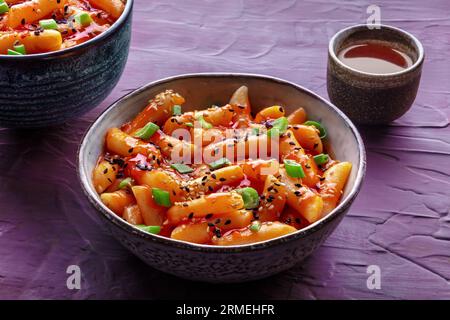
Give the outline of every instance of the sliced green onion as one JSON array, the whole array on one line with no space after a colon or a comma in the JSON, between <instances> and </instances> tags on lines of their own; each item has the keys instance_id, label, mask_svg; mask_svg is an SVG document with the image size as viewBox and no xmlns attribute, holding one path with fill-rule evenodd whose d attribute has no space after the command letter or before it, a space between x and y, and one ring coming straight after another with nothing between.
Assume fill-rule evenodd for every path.
<instances>
[{"instance_id":1,"label":"sliced green onion","mask_svg":"<svg viewBox=\"0 0 450 320\"><path fill-rule=\"evenodd\" d=\"M293 160L286 159L284 162L286 171L289 176L295 178L304 178L305 176L305 174L301 165Z\"/></svg>"},{"instance_id":2,"label":"sliced green onion","mask_svg":"<svg viewBox=\"0 0 450 320\"><path fill-rule=\"evenodd\" d=\"M137 225L135 226L142 230L149 233L154 234L159 234L161 230L161 227L159 226L153 226L141 225Z\"/></svg>"},{"instance_id":3,"label":"sliced green onion","mask_svg":"<svg viewBox=\"0 0 450 320\"><path fill-rule=\"evenodd\" d=\"M244 203L245 210L246 209L253 209L259 206L259 196L257 192L254 188L248 187L240 189L236 189L237 192L242 196Z\"/></svg>"},{"instance_id":4,"label":"sliced green onion","mask_svg":"<svg viewBox=\"0 0 450 320\"><path fill-rule=\"evenodd\" d=\"M210 163L209 164L210 168L214 170L218 169L227 165L231 164L230 160L226 158L222 158L220 159L219 159Z\"/></svg>"},{"instance_id":5,"label":"sliced green onion","mask_svg":"<svg viewBox=\"0 0 450 320\"><path fill-rule=\"evenodd\" d=\"M270 137L274 136L272 137L280 136L281 134L279 129L277 128L272 128L268 130L267 133L268 136Z\"/></svg>"},{"instance_id":6,"label":"sliced green onion","mask_svg":"<svg viewBox=\"0 0 450 320\"><path fill-rule=\"evenodd\" d=\"M22 53L9 49L7 51L8 56L9 55L23 55Z\"/></svg>"},{"instance_id":7,"label":"sliced green onion","mask_svg":"<svg viewBox=\"0 0 450 320\"><path fill-rule=\"evenodd\" d=\"M154 133L160 129L161 128L157 125L151 122L149 122L143 127L137 131L134 135L134 137L146 140L147 139L149 139Z\"/></svg>"},{"instance_id":8,"label":"sliced green onion","mask_svg":"<svg viewBox=\"0 0 450 320\"><path fill-rule=\"evenodd\" d=\"M91 24L92 20L91 16L86 12L81 12L77 14L76 13L75 18L74 16L76 22L80 25L84 27L88 26Z\"/></svg>"},{"instance_id":9,"label":"sliced green onion","mask_svg":"<svg viewBox=\"0 0 450 320\"><path fill-rule=\"evenodd\" d=\"M1 14L5 13L9 11L9 7L8 4L2 1L0 1L0 14Z\"/></svg>"},{"instance_id":10,"label":"sliced green onion","mask_svg":"<svg viewBox=\"0 0 450 320\"><path fill-rule=\"evenodd\" d=\"M329 161L329 157L328 154L322 154L324 153L317 155L313 157L315 162L316 162L317 165L321 165L327 163Z\"/></svg>"},{"instance_id":11,"label":"sliced green onion","mask_svg":"<svg viewBox=\"0 0 450 320\"><path fill-rule=\"evenodd\" d=\"M118 188L121 189L125 188L131 184L132 180L130 177L128 177L126 178L119 183Z\"/></svg>"},{"instance_id":12,"label":"sliced green onion","mask_svg":"<svg viewBox=\"0 0 450 320\"><path fill-rule=\"evenodd\" d=\"M269 137L275 136L283 134L287 130L288 126L288 121L286 117L281 117L277 119L275 119L272 123L272 128L267 132Z\"/></svg>"},{"instance_id":13,"label":"sliced green onion","mask_svg":"<svg viewBox=\"0 0 450 320\"><path fill-rule=\"evenodd\" d=\"M210 129L214 126L212 124L206 121L203 117L204 116L198 116L197 119L200 123L201 127L206 129Z\"/></svg>"},{"instance_id":14,"label":"sliced green onion","mask_svg":"<svg viewBox=\"0 0 450 320\"><path fill-rule=\"evenodd\" d=\"M22 44L17 44L19 45L15 45L13 46L14 50L15 51L24 55L25 53L26 55L26 50L24 45Z\"/></svg>"},{"instance_id":15,"label":"sliced green onion","mask_svg":"<svg viewBox=\"0 0 450 320\"><path fill-rule=\"evenodd\" d=\"M182 114L182 109L180 105L174 105L172 110L172 114L175 116L178 116Z\"/></svg>"},{"instance_id":16,"label":"sliced green onion","mask_svg":"<svg viewBox=\"0 0 450 320\"><path fill-rule=\"evenodd\" d=\"M184 164L180 163L175 163L170 165L172 166L171 167L176 170L181 174L190 173L194 171L194 169Z\"/></svg>"},{"instance_id":17,"label":"sliced green onion","mask_svg":"<svg viewBox=\"0 0 450 320\"><path fill-rule=\"evenodd\" d=\"M186 122L185 125L189 127L194 127L193 123L190 122Z\"/></svg>"},{"instance_id":18,"label":"sliced green onion","mask_svg":"<svg viewBox=\"0 0 450 320\"><path fill-rule=\"evenodd\" d=\"M158 188L152 188L152 194L154 199L157 204L165 207L169 207L173 204L171 204L169 192L166 191Z\"/></svg>"},{"instance_id":19,"label":"sliced green onion","mask_svg":"<svg viewBox=\"0 0 450 320\"><path fill-rule=\"evenodd\" d=\"M327 136L327 132L325 128L321 123L314 121L307 121L303 124L309 126L314 126L319 130L320 138L323 139Z\"/></svg>"},{"instance_id":20,"label":"sliced green onion","mask_svg":"<svg viewBox=\"0 0 450 320\"><path fill-rule=\"evenodd\" d=\"M57 30L58 28L58 26L55 20L53 19L46 19L44 20L40 20L39 23L40 27L42 27L44 29L52 29Z\"/></svg>"},{"instance_id":21,"label":"sliced green onion","mask_svg":"<svg viewBox=\"0 0 450 320\"><path fill-rule=\"evenodd\" d=\"M260 129L256 127L252 129L252 134L255 135L259 135Z\"/></svg>"},{"instance_id":22,"label":"sliced green onion","mask_svg":"<svg viewBox=\"0 0 450 320\"><path fill-rule=\"evenodd\" d=\"M261 223L258 221L256 220L252 222L249 228L252 232L257 232L259 231L261 227Z\"/></svg>"}]
</instances>

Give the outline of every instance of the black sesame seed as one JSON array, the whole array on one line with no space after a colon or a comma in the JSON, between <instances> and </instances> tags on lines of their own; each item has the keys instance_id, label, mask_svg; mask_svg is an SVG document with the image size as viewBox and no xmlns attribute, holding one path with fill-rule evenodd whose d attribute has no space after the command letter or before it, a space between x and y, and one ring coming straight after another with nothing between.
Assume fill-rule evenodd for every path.
<instances>
[{"instance_id":1,"label":"black sesame seed","mask_svg":"<svg viewBox=\"0 0 450 320\"><path fill-rule=\"evenodd\" d=\"M194 215L194 214L192 211L188 216L189 219L192 219Z\"/></svg>"},{"instance_id":2,"label":"black sesame seed","mask_svg":"<svg viewBox=\"0 0 450 320\"><path fill-rule=\"evenodd\" d=\"M212 218L213 214L212 213L208 213L205 217L207 219L208 219Z\"/></svg>"},{"instance_id":3,"label":"black sesame seed","mask_svg":"<svg viewBox=\"0 0 450 320\"><path fill-rule=\"evenodd\" d=\"M227 225L231 223L231 220L229 219L225 221L224 225Z\"/></svg>"},{"instance_id":4,"label":"black sesame seed","mask_svg":"<svg viewBox=\"0 0 450 320\"><path fill-rule=\"evenodd\" d=\"M108 172L108 168L104 169L103 173L106 174Z\"/></svg>"},{"instance_id":5,"label":"black sesame seed","mask_svg":"<svg viewBox=\"0 0 450 320\"><path fill-rule=\"evenodd\" d=\"M219 180L223 182L227 180L226 179L222 177L219 179Z\"/></svg>"},{"instance_id":6,"label":"black sesame seed","mask_svg":"<svg viewBox=\"0 0 450 320\"><path fill-rule=\"evenodd\" d=\"M128 151L128 153L132 153L134 149L132 148L131 147Z\"/></svg>"}]
</instances>

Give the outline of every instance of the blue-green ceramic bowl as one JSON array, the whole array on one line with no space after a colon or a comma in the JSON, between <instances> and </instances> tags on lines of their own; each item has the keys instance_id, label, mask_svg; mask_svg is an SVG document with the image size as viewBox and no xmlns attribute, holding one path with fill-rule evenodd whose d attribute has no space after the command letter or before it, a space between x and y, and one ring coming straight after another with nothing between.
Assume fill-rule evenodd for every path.
<instances>
[{"instance_id":1,"label":"blue-green ceramic bowl","mask_svg":"<svg viewBox=\"0 0 450 320\"><path fill-rule=\"evenodd\" d=\"M89 41L73 47L55 52L21 56L0 55L0 127L41 127L60 124L71 118L86 112L95 107L110 93L117 83L123 71L128 56L131 34L131 24L133 0L128 0L122 15L107 31Z\"/></svg>"}]
</instances>

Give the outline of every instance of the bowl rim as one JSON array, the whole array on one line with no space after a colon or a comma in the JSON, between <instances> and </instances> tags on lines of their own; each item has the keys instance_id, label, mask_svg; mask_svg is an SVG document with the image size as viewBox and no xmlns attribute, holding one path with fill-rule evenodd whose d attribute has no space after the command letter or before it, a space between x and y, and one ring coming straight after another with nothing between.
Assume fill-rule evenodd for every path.
<instances>
[{"instance_id":1,"label":"bowl rim","mask_svg":"<svg viewBox=\"0 0 450 320\"><path fill-rule=\"evenodd\" d=\"M416 61L412 65L407 68L403 70L391 73L381 74L372 73L359 70L351 67L342 62L337 56L335 51L334 46L337 40L341 37L347 32L352 30L357 31L369 27L365 24L357 24L342 29L335 33L329 42L328 49L328 53L335 63L336 63L342 68L350 71L357 74L375 78L387 78L391 77L400 76L404 74L410 73L419 68L423 63L425 54L424 53L424 49L422 43L412 34L400 28L395 27L390 25L380 24L380 29L375 30L381 30L384 28L398 33L412 40L416 46L418 50L418 56Z\"/></svg>"},{"instance_id":2,"label":"bowl rim","mask_svg":"<svg viewBox=\"0 0 450 320\"><path fill-rule=\"evenodd\" d=\"M177 248L198 251L218 253L238 253L248 251L254 251L303 238L319 230L326 224L337 218L348 209L361 189L366 169L366 154L363 141L356 127L346 115L330 102L308 89L289 81L279 78L267 75L247 73L209 72L202 73L192 73L173 76L150 82L123 96L107 107L87 129L82 138L77 153L77 174L84 193L88 198L91 203L101 214L105 218L126 232L134 234L144 239L165 245L169 245ZM83 161L87 140L86 138L107 115L112 110L120 104L124 103L132 97L150 89L155 86L170 82L175 80L191 78L202 78L200 77L221 78L231 77L238 78L256 78L289 86L301 91L313 98L318 100L327 105L336 116L341 117L347 127L351 131L358 146L360 165L356 177L355 182L346 198L338 204L336 208L324 217L304 228L292 233L275 238L251 244L224 246L197 244L156 235L145 232L124 220L115 214L100 201L95 191L91 190L88 186L91 176L85 176L83 168Z\"/></svg>"},{"instance_id":3,"label":"bowl rim","mask_svg":"<svg viewBox=\"0 0 450 320\"><path fill-rule=\"evenodd\" d=\"M94 45L104 39L108 37L121 27L125 22L131 14L134 0L127 0L125 6L124 10L120 16L106 31L87 41L72 47L67 48L60 50L49 52L33 54L25 55L6 55L4 54L0 55L0 60L12 61L33 60L43 60L51 58L55 58L66 55L72 54L77 51L80 50L80 51L84 49Z\"/></svg>"}]
</instances>

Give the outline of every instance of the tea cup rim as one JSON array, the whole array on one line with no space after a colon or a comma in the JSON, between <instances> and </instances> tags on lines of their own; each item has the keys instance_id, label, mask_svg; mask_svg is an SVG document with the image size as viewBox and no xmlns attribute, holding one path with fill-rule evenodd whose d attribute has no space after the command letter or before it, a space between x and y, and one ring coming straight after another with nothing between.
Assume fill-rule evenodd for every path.
<instances>
[{"instance_id":1,"label":"tea cup rim","mask_svg":"<svg viewBox=\"0 0 450 320\"><path fill-rule=\"evenodd\" d=\"M380 29L390 29L404 35L412 40L416 46L418 51L418 56L412 65L408 67L403 70L391 73L380 74L362 71L351 67L344 63L337 57L334 46L335 42L346 32L353 29L358 30L356 29L366 28L369 26L366 24L357 24L342 29L335 33L329 42L328 49L329 56L341 67L351 71L357 74L377 78L383 78L395 76L400 76L411 72L415 70L421 66L424 60L424 51L422 43L412 34L404 30L390 25L380 24Z\"/></svg>"}]
</instances>

